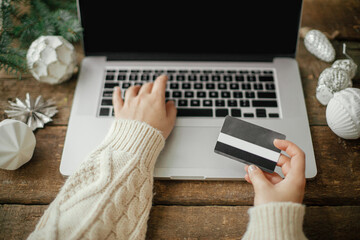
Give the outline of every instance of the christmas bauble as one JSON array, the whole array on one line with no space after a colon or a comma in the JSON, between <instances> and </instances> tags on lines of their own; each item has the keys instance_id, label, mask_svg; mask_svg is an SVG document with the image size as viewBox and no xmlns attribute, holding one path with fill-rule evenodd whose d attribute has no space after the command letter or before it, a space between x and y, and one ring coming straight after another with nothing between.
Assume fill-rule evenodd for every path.
<instances>
[{"instance_id":1,"label":"christmas bauble","mask_svg":"<svg viewBox=\"0 0 360 240\"><path fill-rule=\"evenodd\" d=\"M316 96L320 103L324 105L327 105L331 98L332 98L334 93L346 88L352 86L352 82L348 72L344 70L341 68L327 68L320 74L318 82L318 86L316 90Z\"/></svg>"},{"instance_id":2,"label":"christmas bauble","mask_svg":"<svg viewBox=\"0 0 360 240\"><path fill-rule=\"evenodd\" d=\"M356 74L357 66L351 59L340 59L342 60L337 60L333 63L331 67L334 68L339 68L345 70L347 72L348 72L350 79L354 78L355 74Z\"/></svg>"},{"instance_id":3,"label":"christmas bauble","mask_svg":"<svg viewBox=\"0 0 360 240\"><path fill-rule=\"evenodd\" d=\"M311 30L306 33L306 34L304 38L304 44L307 49L307 50L320 59L327 62L331 62L334 61L335 57L335 51L332 45L325 35L321 32L318 30Z\"/></svg>"},{"instance_id":4,"label":"christmas bauble","mask_svg":"<svg viewBox=\"0 0 360 240\"><path fill-rule=\"evenodd\" d=\"M354 88L348 88L336 93L335 93L333 98L329 102L327 106L326 113L326 118L328 125L335 134L342 138L347 139L356 139L360 137L360 89Z\"/></svg>"},{"instance_id":5,"label":"christmas bauble","mask_svg":"<svg viewBox=\"0 0 360 240\"><path fill-rule=\"evenodd\" d=\"M27 55L27 60L28 68L34 78L41 82L45 82L51 84L58 84L67 80L71 77L74 71L76 64L76 57L75 50L72 44L60 36L41 36L33 42L28 50Z\"/></svg>"},{"instance_id":6,"label":"christmas bauble","mask_svg":"<svg viewBox=\"0 0 360 240\"><path fill-rule=\"evenodd\" d=\"M32 130L24 123L17 120L7 119L0 122L0 168L8 170L14 170L18 168L30 160L32 157L36 143L36 140Z\"/></svg>"}]
</instances>

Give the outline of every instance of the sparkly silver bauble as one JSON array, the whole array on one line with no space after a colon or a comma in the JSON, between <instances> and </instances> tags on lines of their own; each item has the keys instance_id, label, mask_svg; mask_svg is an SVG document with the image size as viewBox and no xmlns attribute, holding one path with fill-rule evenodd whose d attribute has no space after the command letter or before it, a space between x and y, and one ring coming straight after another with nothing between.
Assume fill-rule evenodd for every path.
<instances>
[{"instance_id":1,"label":"sparkly silver bauble","mask_svg":"<svg viewBox=\"0 0 360 240\"><path fill-rule=\"evenodd\" d=\"M348 72L350 79L354 78L355 74L356 74L357 66L354 62L353 60L349 59L340 59L342 60L337 60L332 64L332 68L339 68L345 70L347 72Z\"/></svg>"},{"instance_id":2,"label":"sparkly silver bauble","mask_svg":"<svg viewBox=\"0 0 360 240\"><path fill-rule=\"evenodd\" d=\"M28 68L31 73L35 79L41 82L45 82L51 84L57 84L65 81L69 79L72 75L76 66L76 57L75 50L72 44L60 36L41 36L33 42L28 50L27 55L27 60Z\"/></svg>"},{"instance_id":3,"label":"sparkly silver bauble","mask_svg":"<svg viewBox=\"0 0 360 240\"><path fill-rule=\"evenodd\" d=\"M333 96L334 93L344 89L352 86L352 82L348 72L340 68L327 68L320 74L318 82L318 86L316 90L316 96L320 103L324 105L327 105L330 100Z\"/></svg>"},{"instance_id":4,"label":"sparkly silver bauble","mask_svg":"<svg viewBox=\"0 0 360 240\"><path fill-rule=\"evenodd\" d=\"M335 57L335 51L332 45L325 35L321 32L317 30L311 30L306 33L306 34L304 38L304 44L308 51L320 59L327 62L331 62L334 61Z\"/></svg>"},{"instance_id":5,"label":"sparkly silver bauble","mask_svg":"<svg viewBox=\"0 0 360 240\"><path fill-rule=\"evenodd\" d=\"M5 110L5 112L9 118L21 121L25 123L33 130L39 128L43 128L46 123L52 121L51 117L52 117L58 112L55 105L54 101L50 99L45 101L42 96L38 96L35 101L30 97L29 93L26 93L26 98L24 102L17 98L15 102L9 101L10 106L10 110Z\"/></svg>"}]
</instances>

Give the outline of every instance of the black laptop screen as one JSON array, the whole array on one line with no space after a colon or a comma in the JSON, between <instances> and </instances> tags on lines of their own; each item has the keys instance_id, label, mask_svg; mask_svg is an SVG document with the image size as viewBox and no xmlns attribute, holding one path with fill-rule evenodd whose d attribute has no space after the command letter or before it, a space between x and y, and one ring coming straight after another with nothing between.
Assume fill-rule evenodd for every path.
<instances>
[{"instance_id":1,"label":"black laptop screen","mask_svg":"<svg viewBox=\"0 0 360 240\"><path fill-rule=\"evenodd\" d=\"M250 58L255 59L265 57L286 56L295 57L296 47L301 9L301 0L272 1L266 0L232 1L216 1L212 3L208 1L201 3L197 1L168 1L162 4L151 1L115 1L103 0L99 1L79 0L81 19L84 30L84 47L86 55L105 55L110 58L121 59L205 60L240 60Z\"/></svg>"}]
</instances>

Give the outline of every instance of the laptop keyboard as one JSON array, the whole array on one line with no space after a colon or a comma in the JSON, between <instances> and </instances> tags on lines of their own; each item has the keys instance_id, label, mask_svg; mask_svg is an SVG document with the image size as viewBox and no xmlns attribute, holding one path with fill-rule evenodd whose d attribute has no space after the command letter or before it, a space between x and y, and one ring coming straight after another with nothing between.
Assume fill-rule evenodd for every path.
<instances>
[{"instance_id":1,"label":"laptop keyboard","mask_svg":"<svg viewBox=\"0 0 360 240\"><path fill-rule=\"evenodd\" d=\"M146 69L126 69L106 68L101 100L98 112L98 116L103 117L110 117L114 116L114 111L112 105L112 94L114 86L120 86L124 98L125 91L131 86L136 85L142 85L148 82L153 81L161 74L167 74L168 80L166 91L166 100L173 100L178 110L177 113L178 117L223 117L230 115L235 117L252 118L280 118L280 113L276 89L275 78L276 74L274 69L234 69L218 70L196 69L185 70L177 69L158 70Z\"/></svg>"}]
</instances>

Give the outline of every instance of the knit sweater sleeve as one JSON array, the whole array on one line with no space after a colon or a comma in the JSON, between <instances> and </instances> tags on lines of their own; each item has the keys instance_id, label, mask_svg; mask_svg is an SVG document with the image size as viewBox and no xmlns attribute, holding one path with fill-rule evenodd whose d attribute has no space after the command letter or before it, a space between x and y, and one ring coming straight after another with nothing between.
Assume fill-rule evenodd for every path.
<instances>
[{"instance_id":1,"label":"knit sweater sleeve","mask_svg":"<svg viewBox=\"0 0 360 240\"><path fill-rule=\"evenodd\" d=\"M253 239L260 240L264 239L268 240L272 239L281 240L303 240L307 239L304 234L303 229L303 220L305 212L305 206L300 204L289 202L273 202L271 203L265 204L250 208L248 211L249 217L250 218L247 229L243 237L243 240L249 240Z\"/></svg>"},{"instance_id":2,"label":"knit sweater sleeve","mask_svg":"<svg viewBox=\"0 0 360 240\"><path fill-rule=\"evenodd\" d=\"M66 182L55 199L44 214L33 232L28 239L144 239L146 233L148 216L152 205L153 189L153 173L155 162L165 143L162 133L145 123L128 120L115 120L104 140L96 150L91 153L76 172Z\"/></svg>"}]
</instances>

